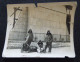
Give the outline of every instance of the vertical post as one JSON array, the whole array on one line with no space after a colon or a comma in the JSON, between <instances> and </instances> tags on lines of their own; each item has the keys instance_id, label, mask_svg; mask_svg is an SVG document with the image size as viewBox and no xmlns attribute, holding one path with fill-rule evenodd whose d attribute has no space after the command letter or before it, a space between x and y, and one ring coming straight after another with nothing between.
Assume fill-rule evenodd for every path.
<instances>
[{"instance_id":1,"label":"vertical post","mask_svg":"<svg viewBox=\"0 0 80 62\"><path fill-rule=\"evenodd\" d=\"M14 8L14 16L13 27L14 29L15 22L16 12L16 8Z\"/></svg>"},{"instance_id":2,"label":"vertical post","mask_svg":"<svg viewBox=\"0 0 80 62\"><path fill-rule=\"evenodd\" d=\"M70 10L72 10L72 6L68 5L65 5L67 15L66 18L66 27L67 25L66 32L68 29L69 36L70 34L70 23L71 19ZM67 31L66 33L66 42L67 40ZM67 11L67 10L69 10L68 14Z\"/></svg>"},{"instance_id":3,"label":"vertical post","mask_svg":"<svg viewBox=\"0 0 80 62\"><path fill-rule=\"evenodd\" d=\"M61 40L61 33L60 35L60 42Z\"/></svg>"},{"instance_id":4,"label":"vertical post","mask_svg":"<svg viewBox=\"0 0 80 62\"><path fill-rule=\"evenodd\" d=\"M27 18L26 16L27 20L27 28L26 29L28 33L28 7L26 7L26 10L27 14L26 12Z\"/></svg>"}]
</instances>

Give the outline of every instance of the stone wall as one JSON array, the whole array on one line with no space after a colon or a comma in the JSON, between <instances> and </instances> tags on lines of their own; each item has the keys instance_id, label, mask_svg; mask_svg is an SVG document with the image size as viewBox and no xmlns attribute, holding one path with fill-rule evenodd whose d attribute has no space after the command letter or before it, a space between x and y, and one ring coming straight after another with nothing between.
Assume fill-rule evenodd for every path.
<instances>
[{"instance_id":1,"label":"stone wall","mask_svg":"<svg viewBox=\"0 0 80 62\"><path fill-rule=\"evenodd\" d=\"M45 4L38 4L38 8L37 6L36 8L34 4L30 5L29 4L25 5L27 4L15 5L17 4L13 5L9 5L7 10L8 12L7 11L8 15L8 25L7 25L10 31L9 36L8 42L9 46L13 45L13 46L15 45L16 47L16 43L18 47L19 46L23 43L25 42L25 38L27 34L27 31L30 29L32 29L34 35L34 39L36 37L39 39L36 41L43 40L44 40L45 36L47 32L47 30L50 30L53 35L53 38L57 38L57 40L58 42L60 38L60 34L62 37L62 39L63 37L66 42L66 37L64 36L69 35L68 32L66 25L66 16L67 12L66 14L66 9L64 5L65 5L65 3L63 4L57 5L58 3L56 4L51 3L47 4L43 5ZM23 10L21 11L17 11L16 14L16 18L19 20L16 20L15 27L12 29L13 26L14 16L10 16L12 17L9 16L14 12L14 8L13 10L14 7L21 7L19 8ZM72 31L73 27L73 24L72 23L74 22L74 18L75 6L72 11L71 9L71 24L70 28L72 25L71 31L70 31L72 35L73 31L72 33L73 29ZM74 4L69 3L70 6L70 4L74 6ZM14 45L13 44L14 42Z\"/></svg>"}]
</instances>

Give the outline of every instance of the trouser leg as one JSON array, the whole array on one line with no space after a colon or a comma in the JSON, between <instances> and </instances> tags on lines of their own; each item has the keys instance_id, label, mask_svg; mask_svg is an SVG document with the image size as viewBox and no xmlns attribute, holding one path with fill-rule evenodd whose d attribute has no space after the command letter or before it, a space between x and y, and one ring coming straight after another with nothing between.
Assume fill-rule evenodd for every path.
<instances>
[{"instance_id":1,"label":"trouser leg","mask_svg":"<svg viewBox=\"0 0 80 62\"><path fill-rule=\"evenodd\" d=\"M41 46L40 48L40 53L41 51Z\"/></svg>"},{"instance_id":2,"label":"trouser leg","mask_svg":"<svg viewBox=\"0 0 80 62\"><path fill-rule=\"evenodd\" d=\"M49 45L49 51L47 52L51 52L52 46L53 45Z\"/></svg>"},{"instance_id":3,"label":"trouser leg","mask_svg":"<svg viewBox=\"0 0 80 62\"><path fill-rule=\"evenodd\" d=\"M46 53L47 46L46 44L44 51L45 50Z\"/></svg>"}]
</instances>

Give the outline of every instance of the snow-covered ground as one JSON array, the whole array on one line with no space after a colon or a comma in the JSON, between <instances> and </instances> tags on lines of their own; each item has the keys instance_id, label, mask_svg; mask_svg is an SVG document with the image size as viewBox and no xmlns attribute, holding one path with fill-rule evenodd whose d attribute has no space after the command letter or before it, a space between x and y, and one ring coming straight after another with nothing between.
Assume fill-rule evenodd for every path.
<instances>
[{"instance_id":1,"label":"snow-covered ground","mask_svg":"<svg viewBox=\"0 0 80 62\"><path fill-rule=\"evenodd\" d=\"M53 43L53 47L51 53L46 52L47 53L31 52L31 53L26 53L26 52L21 53L21 49L6 49L6 53L5 54L3 54L4 57L65 57L65 56L68 56L68 57L74 57L75 56L73 50L71 49L70 45L69 45L70 43ZM39 46L37 44L34 44L35 46ZM44 43L45 44L45 43ZM33 45L33 44L32 44ZM66 45L67 45L67 46ZM47 50L48 50L48 49Z\"/></svg>"},{"instance_id":2,"label":"snow-covered ground","mask_svg":"<svg viewBox=\"0 0 80 62\"><path fill-rule=\"evenodd\" d=\"M66 56L73 57L74 55L70 47L62 47L60 48L52 48L52 52L50 53L46 52L48 53L40 53L36 52L28 53L23 52L25 53L21 53L21 49L7 49L5 54L2 56L7 57L23 57L21 56L26 57L65 57Z\"/></svg>"},{"instance_id":3,"label":"snow-covered ground","mask_svg":"<svg viewBox=\"0 0 80 62\"><path fill-rule=\"evenodd\" d=\"M53 42L52 45L53 48L65 47L69 47L70 46L70 42ZM23 43L19 42L17 43L13 42L15 43L9 43L8 46L9 49L18 49L22 48ZM38 42L31 42L31 45L29 46L34 46L38 47L38 43L37 45ZM45 47L46 43L47 42L43 42L43 46Z\"/></svg>"}]
</instances>

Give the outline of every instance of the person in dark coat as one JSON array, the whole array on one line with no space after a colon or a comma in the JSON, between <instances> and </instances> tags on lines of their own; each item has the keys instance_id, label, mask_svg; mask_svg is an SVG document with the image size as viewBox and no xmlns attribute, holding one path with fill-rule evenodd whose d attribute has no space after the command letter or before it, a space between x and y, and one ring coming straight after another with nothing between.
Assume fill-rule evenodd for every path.
<instances>
[{"instance_id":1,"label":"person in dark coat","mask_svg":"<svg viewBox=\"0 0 80 62\"><path fill-rule=\"evenodd\" d=\"M39 48L40 46L40 51L41 53L41 48L43 48L43 42L40 40L38 43Z\"/></svg>"},{"instance_id":2,"label":"person in dark coat","mask_svg":"<svg viewBox=\"0 0 80 62\"><path fill-rule=\"evenodd\" d=\"M53 37L49 30L48 29L45 39L46 43L45 47L44 51L45 50L46 53L46 49L49 48L49 51L47 52L51 52L52 47Z\"/></svg>"},{"instance_id":3,"label":"person in dark coat","mask_svg":"<svg viewBox=\"0 0 80 62\"><path fill-rule=\"evenodd\" d=\"M26 45L27 43L30 47L30 45L33 40L33 33L31 29L29 29L28 34L26 41Z\"/></svg>"},{"instance_id":4,"label":"person in dark coat","mask_svg":"<svg viewBox=\"0 0 80 62\"><path fill-rule=\"evenodd\" d=\"M25 51L29 51L31 42L33 41L33 33L31 29L29 29L28 34L27 38L26 36L26 41L23 45L23 50Z\"/></svg>"}]
</instances>

